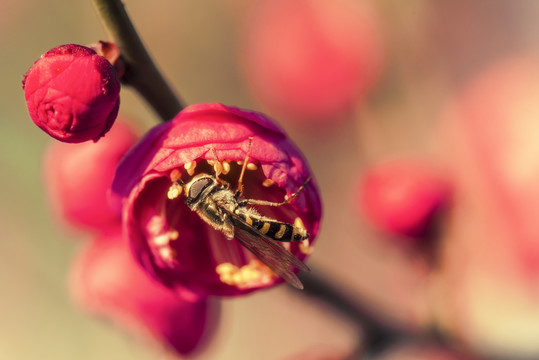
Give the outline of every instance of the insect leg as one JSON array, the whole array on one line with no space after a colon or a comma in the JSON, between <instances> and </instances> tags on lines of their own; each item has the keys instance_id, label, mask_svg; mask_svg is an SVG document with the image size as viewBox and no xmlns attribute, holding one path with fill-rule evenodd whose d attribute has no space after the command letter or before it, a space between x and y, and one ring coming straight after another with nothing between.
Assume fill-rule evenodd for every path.
<instances>
[{"instance_id":1,"label":"insect leg","mask_svg":"<svg viewBox=\"0 0 539 360\"><path fill-rule=\"evenodd\" d=\"M276 202L272 202L263 200L249 199L243 199L239 201L239 204L244 206L245 205L256 205L271 206L276 207L281 206L287 204L301 193L310 182L312 178L310 176L306 181L296 192L292 194L288 197L286 197L284 201L278 203Z\"/></svg>"},{"instance_id":2,"label":"insect leg","mask_svg":"<svg viewBox=\"0 0 539 360\"><path fill-rule=\"evenodd\" d=\"M241 196L243 188L243 178L248 162L250 154L253 137L249 137L248 149L247 150L245 158L243 162L241 172L238 181L237 189L235 194L235 198L237 199Z\"/></svg>"}]
</instances>

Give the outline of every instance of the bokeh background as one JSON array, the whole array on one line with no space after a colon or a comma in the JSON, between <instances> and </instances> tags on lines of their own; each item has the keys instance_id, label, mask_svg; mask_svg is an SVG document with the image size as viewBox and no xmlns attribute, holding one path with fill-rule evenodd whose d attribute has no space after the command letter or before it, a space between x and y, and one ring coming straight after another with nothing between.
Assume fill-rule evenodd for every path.
<instances>
[{"instance_id":1,"label":"bokeh background","mask_svg":"<svg viewBox=\"0 0 539 360\"><path fill-rule=\"evenodd\" d=\"M307 156L318 181L324 202L324 219L316 250L308 262L313 271L328 278L383 322L406 331L419 332L434 328L455 341L454 347L493 358L539 358L539 295L535 253L539 243L533 214L539 214L534 180L539 180L539 151L533 134L538 134L539 80L534 60L508 68L522 70L515 77L524 81L511 85L512 103L503 95L490 97L487 90L507 89L504 76L481 88L478 102L459 112L449 105L473 79L494 63L509 56L530 59L539 48L539 5L536 1L466 0L413 1L381 0L375 1L339 0L342 6L369 4L372 14L377 26L374 35L375 66L363 76L376 72L368 88L356 94L345 111L321 118L298 120L262 97L250 59L251 28L257 19L256 0L158 1L125 0L125 5L143 40L166 77L186 103L216 102L263 111L277 119ZM0 171L0 222L3 235L0 242L0 359L168 359L174 356L147 340L133 337L103 320L89 316L70 302L67 280L71 259L85 240L85 235L64 229L48 210L42 179L42 156L51 139L35 126L28 116L21 86L22 76L41 54L58 45L67 43L90 44L107 37L89 1L0 0ZM196 356L213 359L284 359L308 351L335 354L352 352L360 335L352 323L316 300L297 295L283 286L242 298L223 300L222 318L216 333ZM413 240L386 233L369 222L359 208L360 177L381 161L402 157L431 164L442 170L455 192L438 222L436 236ZM157 123L157 117L130 88L123 88L120 114L146 129ZM442 353L396 351L390 358L445 358ZM344 45L356 40L340 21L328 24L337 28ZM427 240L429 251L416 244ZM314 66L325 66L318 55ZM357 76L344 73L343 80ZM525 96L525 106L518 102Z\"/></svg>"}]
</instances>

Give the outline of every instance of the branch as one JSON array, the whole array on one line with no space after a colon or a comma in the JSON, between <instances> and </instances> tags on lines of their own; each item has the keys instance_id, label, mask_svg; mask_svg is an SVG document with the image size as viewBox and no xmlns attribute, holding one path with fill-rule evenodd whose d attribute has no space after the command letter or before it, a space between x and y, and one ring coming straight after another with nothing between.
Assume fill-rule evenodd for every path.
<instances>
[{"instance_id":1,"label":"branch","mask_svg":"<svg viewBox=\"0 0 539 360\"><path fill-rule=\"evenodd\" d=\"M120 51L121 55L126 67L126 74L121 80L126 84L135 88L157 113L163 121L167 121L173 118L183 107L178 99L157 68L144 46L125 10L124 6L120 0L91 0L107 32Z\"/></svg>"},{"instance_id":2,"label":"branch","mask_svg":"<svg viewBox=\"0 0 539 360\"><path fill-rule=\"evenodd\" d=\"M299 274L300 279L304 285L304 291L295 291L296 294L302 294L324 302L332 307L335 311L340 313L348 320L353 322L362 334L361 351L363 358L369 358L379 354L393 345L399 342L405 341L418 342L425 342L440 345L454 350L453 346L435 332L416 333L407 331L382 321L379 317L375 316L371 311L358 300L350 298L346 293L315 273L309 272L303 272Z\"/></svg>"}]
</instances>

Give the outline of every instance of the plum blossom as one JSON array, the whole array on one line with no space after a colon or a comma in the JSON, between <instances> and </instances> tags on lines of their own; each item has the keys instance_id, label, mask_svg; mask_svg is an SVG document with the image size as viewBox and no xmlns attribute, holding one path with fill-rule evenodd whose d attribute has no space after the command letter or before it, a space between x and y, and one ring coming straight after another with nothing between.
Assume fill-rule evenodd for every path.
<instances>
[{"instance_id":1,"label":"plum blossom","mask_svg":"<svg viewBox=\"0 0 539 360\"><path fill-rule=\"evenodd\" d=\"M182 196L171 199L168 195L177 177L186 182L198 173L213 174L219 163L221 178L235 189L243 160L250 149L249 162L244 179L243 197L278 202L297 191L312 174L302 154L273 121L262 114L217 104L190 105L171 121L154 127L122 161L117 170L112 190L125 198L123 220L126 233L139 262L160 281L172 287L179 285L202 295L238 295L283 282L236 240L227 240L221 232L204 223L198 215L187 207ZM310 235L309 239L284 245L293 254L303 261L312 250L312 246L318 232L321 215L321 204L316 184L313 179L302 193L288 205L277 207L256 207L262 215L304 227Z\"/></svg>"}]
</instances>

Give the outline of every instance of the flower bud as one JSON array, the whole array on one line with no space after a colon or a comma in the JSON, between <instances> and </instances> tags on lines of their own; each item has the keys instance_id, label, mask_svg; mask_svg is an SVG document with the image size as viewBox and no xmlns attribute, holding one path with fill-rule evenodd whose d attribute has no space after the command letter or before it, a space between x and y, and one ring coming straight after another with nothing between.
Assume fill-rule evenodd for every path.
<instances>
[{"instance_id":1,"label":"flower bud","mask_svg":"<svg viewBox=\"0 0 539 360\"><path fill-rule=\"evenodd\" d=\"M108 61L91 49L80 45L68 44L52 49L40 57L24 76L23 87L29 113L34 123L51 136L63 142L76 143L92 140L96 141L110 129L116 118L119 108L119 101L120 83L116 72Z\"/></svg>"},{"instance_id":2,"label":"flower bud","mask_svg":"<svg viewBox=\"0 0 539 360\"><path fill-rule=\"evenodd\" d=\"M360 192L360 206L370 220L383 231L409 239L421 237L428 234L435 224L435 216L438 212L449 201L449 185L442 175L429 165L408 160L401 160L379 164L369 169L363 177Z\"/></svg>"},{"instance_id":3,"label":"flower bud","mask_svg":"<svg viewBox=\"0 0 539 360\"><path fill-rule=\"evenodd\" d=\"M136 142L137 137L132 129L123 122L118 122L106 137L97 143L90 142L79 144L66 144L54 141L47 150L44 160L43 171L48 198L54 213L61 221L65 221L71 225L84 230L96 230L101 231L120 221L120 208L115 208L109 193L116 167L121 159Z\"/></svg>"}]
</instances>

